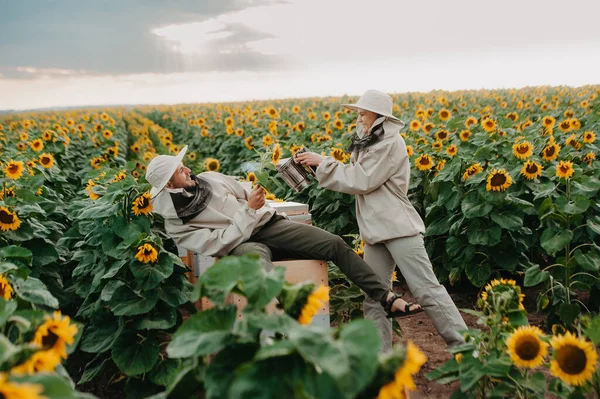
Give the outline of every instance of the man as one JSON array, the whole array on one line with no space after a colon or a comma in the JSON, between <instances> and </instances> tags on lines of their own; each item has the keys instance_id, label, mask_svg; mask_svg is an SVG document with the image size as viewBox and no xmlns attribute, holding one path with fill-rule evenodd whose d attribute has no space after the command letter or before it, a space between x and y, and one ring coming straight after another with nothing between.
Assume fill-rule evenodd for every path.
<instances>
[{"instance_id":1,"label":"man","mask_svg":"<svg viewBox=\"0 0 600 399\"><path fill-rule=\"evenodd\" d=\"M370 297L382 304L390 316L397 317L414 313L422 310L419 305L407 303L390 290L364 261L339 237L316 227L291 221L280 215L265 202L265 191L258 185L249 193L234 179L216 172L205 172L196 177L181 162L187 150L186 145L177 156L163 155L156 156L147 166L146 179L152 185L151 196L154 212L162 215L165 221L165 229L179 246L207 256L241 255L245 253L257 253L264 261L267 268L272 267L272 258L321 259L332 261L356 284Z\"/></svg>"}]
</instances>

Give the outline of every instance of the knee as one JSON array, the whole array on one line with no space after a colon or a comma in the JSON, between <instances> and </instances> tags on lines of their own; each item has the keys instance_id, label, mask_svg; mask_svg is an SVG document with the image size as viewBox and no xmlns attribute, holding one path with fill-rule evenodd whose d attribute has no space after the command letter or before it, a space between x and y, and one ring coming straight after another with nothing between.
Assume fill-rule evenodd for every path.
<instances>
[{"instance_id":1,"label":"knee","mask_svg":"<svg viewBox=\"0 0 600 399\"><path fill-rule=\"evenodd\" d=\"M266 260L271 261L272 257L272 253L270 249L267 245L261 243L253 242L246 242L238 246L231 251L230 255L237 256L241 256L247 254L257 254L261 258Z\"/></svg>"}]
</instances>

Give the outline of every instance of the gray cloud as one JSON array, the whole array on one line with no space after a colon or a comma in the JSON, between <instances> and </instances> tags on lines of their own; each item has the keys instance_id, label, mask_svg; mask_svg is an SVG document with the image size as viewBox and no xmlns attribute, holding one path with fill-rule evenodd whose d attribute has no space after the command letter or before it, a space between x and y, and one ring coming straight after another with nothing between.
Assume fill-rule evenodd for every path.
<instances>
[{"instance_id":1,"label":"gray cloud","mask_svg":"<svg viewBox=\"0 0 600 399\"><path fill-rule=\"evenodd\" d=\"M232 25L225 27L233 35L210 42L210 52L201 56L189 57L173 52L162 40L151 33L152 29L170 24L202 21L222 14L255 6L285 2L285 0L254 0L187 1L137 0L117 1L111 0L84 2L77 0L49 0L42 2L31 0L14 1L10 0L0 0L0 54L4 54L0 62L0 73L6 77L23 78L65 75L64 70L71 70L79 74L106 75L142 73L166 73L190 71L243 70L267 70L282 65L277 58L259 54L248 49L245 44L250 41L268 37L264 33L253 30L243 25ZM30 67L36 70L22 71L18 67ZM230 49L227 54L222 53L222 49Z\"/></svg>"}]
</instances>

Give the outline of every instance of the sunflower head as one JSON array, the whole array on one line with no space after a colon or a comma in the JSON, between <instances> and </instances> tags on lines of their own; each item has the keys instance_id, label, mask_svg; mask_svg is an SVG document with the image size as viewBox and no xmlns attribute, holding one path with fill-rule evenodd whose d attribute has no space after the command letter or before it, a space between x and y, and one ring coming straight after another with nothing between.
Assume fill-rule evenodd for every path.
<instances>
[{"instance_id":1,"label":"sunflower head","mask_svg":"<svg viewBox=\"0 0 600 399\"><path fill-rule=\"evenodd\" d=\"M8 280L2 275L0 275L0 297L5 298L3 299L7 301L11 299L12 297L13 290L12 286Z\"/></svg>"},{"instance_id":2,"label":"sunflower head","mask_svg":"<svg viewBox=\"0 0 600 399\"><path fill-rule=\"evenodd\" d=\"M216 172L219 170L220 166L219 162L217 159L211 158L207 158L205 161L205 169L208 171Z\"/></svg>"},{"instance_id":3,"label":"sunflower head","mask_svg":"<svg viewBox=\"0 0 600 399\"><path fill-rule=\"evenodd\" d=\"M386 355L380 362L377 374L383 376L388 381L379 388L377 399L388 399L405 398L405 392L409 390L415 390L416 386L412 377L418 373L421 368L427 361L427 356L415 345L410 340L405 348L398 346L390 353Z\"/></svg>"},{"instance_id":4,"label":"sunflower head","mask_svg":"<svg viewBox=\"0 0 600 399\"><path fill-rule=\"evenodd\" d=\"M278 165L277 164L281 158L282 151L280 146L278 142L273 148L272 157L272 162L274 165Z\"/></svg>"},{"instance_id":5,"label":"sunflower head","mask_svg":"<svg viewBox=\"0 0 600 399\"><path fill-rule=\"evenodd\" d=\"M556 175L560 178L568 179L571 178L574 173L573 163L569 161L560 161L559 165L556 168Z\"/></svg>"},{"instance_id":6,"label":"sunflower head","mask_svg":"<svg viewBox=\"0 0 600 399\"><path fill-rule=\"evenodd\" d=\"M0 209L0 231L13 231L17 230L20 226L21 222L16 213L17 212L12 212L6 207L2 206Z\"/></svg>"},{"instance_id":7,"label":"sunflower head","mask_svg":"<svg viewBox=\"0 0 600 399\"><path fill-rule=\"evenodd\" d=\"M43 324L37 328L32 343L47 351L53 351L63 359L67 358L66 346L74 344L74 338L78 331L76 324L71 324L69 316L63 316L60 311L55 311L52 317L48 316Z\"/></svg>"},{"instance_id":8,"label":"sunflower head","mask_svg":"<svg viewBox=\"0 0 600 399\"><path fill-rule=\"evenodd\" d=\"M431 156L427 154L423 154L416 159L415 164L418 170L425 171L432 169L434 165Z\"/></svg>"},{"instance_id":9,"label":"sunflower head","mask_svg":"<svg viewBox=\"0 0 600 399\"><path fill-rule=\"evenodd\" d=\"M40 163L43 167L47 169L52 167L54 164L54 158L52 154L48 153L45 153L40 155L39 159Z\"/></svg>"},{"instance_id":10,"label":"sunflower head","mask_svg":"<svg viewBox=\"0 0 600 399\"><path fill-rule=\"evenodd\" d=\"M544 336L542 331L537 327L533 326L520 326L506 339L507 351L513 362L516 366L526 368L534 368L542 364L545 357L548 353L549 344L541 339Z\"/></svg>"},{"instance_id":11,"label":"sunflower head","mask_svg":"<svg viewBox=\"0 0 600 399\"><path fill-rule=\"evenodd\" d=\"M529 180L532 180L540 176L543 170L543 166L536 162L532 161L527 161L522 168L520 173L524 176Z\"/></svg>"},{"instance_id":12,"label":"sunflower head","mask_svg":"<svg viewBox=\"0 0 600 399\"><path fill-rule=\"evenodd\" d=\"M525 310L523 304L524 294L521 293L521 289L513 279L495 279L486 285L482 291L478 300L477 305L483 310L485 314L494 313L506 314L507 312L514 311L521 311Z\"/></svg>"},{"instance_id":13,"label":"sunflower head","mask_svg":"<svg viewBox=\"0 0 600 399\"><path fill-rule=\"evenodd\" d=\"M10 160L6 165L4 169L4 173L7 178L15 180L19 179L22 175L24 170L24 164L22 161L18 161Z\"/></svg>"},{"instance_id":14,"label":"sunflower head","mask_svg":"<svg viewBox=\"0 0 600 399\"><path fill-rule=\"evenodd\" d=\"M546 147L543 149L542 154L543 159L549 162L553 161L554 160L559 156L560 150L560 146L557 144L552 140L552 141L548 143ZM551 138L553 138L552 135Z\"/></svg>"},{"instance_id":15,"label":"sunflower head","mask_svg":"<svg viewBox=\"0 0 600 399\"><path fill-rule=\"evenodd\" d=\"M135 259L143 263L150 263L155 262L158 258L158 251L151 244L147 243L138 247L138 251L136 255L135 254Z\"/></svg>"},{"instance_id":16,"label":"sunflower head","mask_svg":"<svg viewBox=\"0 0 600 399\"><path fill-rule=\"evenodd\" d=\"M480 163L475 163L467 168L464 173L463 176L463 180L465 181L469 178L483 171L482 167L481 167Z\"/></svg>"},{"instance_id":17,"label":"sunflower head","mask_svg":"<svg viewBox=\"0 0 600 399\"><path fill-rule=\"evenodd\" d=\"M137 216L142 215L148 215L153 209L152 203L150 201L151 196L149 192L145 192L134 200L132 208L132 212Z\"/></svg>"},{"instance_id":18,"label":"sunflower head","mask_svg":"<svg viewBox=\"0 0 600 399\"><path fill-rule=\"evenodd\" d=\"M523 160L524 160L530 157L533 153L533 145L528 141L520 141L522 142L515 143L513 146L513 153L518 159Z\"/></svg>"},{"instance_id":19,"label":"sunflower head","mask_svg":"<svg viewBox=\"0 0 600 399\"><path fill-rule=\"evenodd\" d=\"M559 378L569 385L580 386L592 378L596 369L598 357L596 349L593 343L568 332L564 335L556 336L551 339L550 343L553 350L553 355L550 364L550 371L552 375Z\"/></svg>"}]
</instances>

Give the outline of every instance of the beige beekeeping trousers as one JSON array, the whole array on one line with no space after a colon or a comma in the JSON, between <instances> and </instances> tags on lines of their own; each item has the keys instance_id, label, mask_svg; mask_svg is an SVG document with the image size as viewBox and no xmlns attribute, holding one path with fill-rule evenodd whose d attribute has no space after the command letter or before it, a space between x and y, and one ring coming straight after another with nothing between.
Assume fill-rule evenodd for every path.
<instances>
[{"instance_id":1,"label":"beige beekeeping trousers","mask_svg":"<svg viewBox=\"0 0 600 399\"><path fill-rule=\"evenodd\" d=\"M464 337L458 332L467 329L465 322L446 290L438 281L426 252L422 235L418 235L394 239L373 245L365 244L364 253L364 259L381 279L391 284L392 274L397 264L411 292L433 322L435 327L448 346L452 346L464 343ZM374 301L367 297L364 302L364 310L365 318L373 320L377 325L381 335L383 353L392 349L392 322L386 315L379 302ZM398 319L401 326L403 319Z\"/></svg>"}]
</instances>

